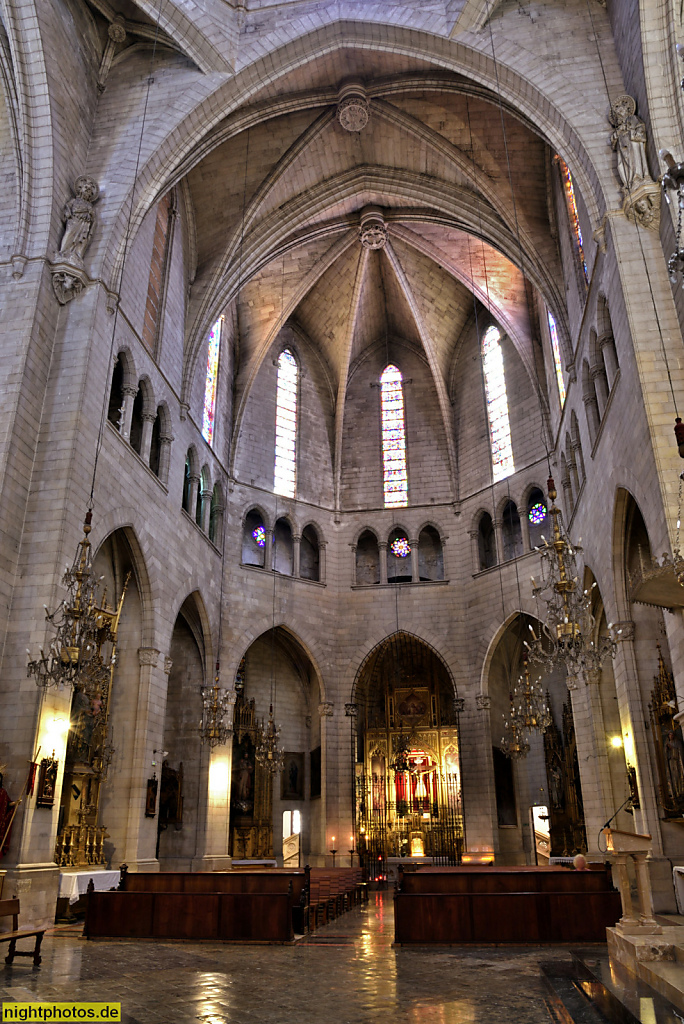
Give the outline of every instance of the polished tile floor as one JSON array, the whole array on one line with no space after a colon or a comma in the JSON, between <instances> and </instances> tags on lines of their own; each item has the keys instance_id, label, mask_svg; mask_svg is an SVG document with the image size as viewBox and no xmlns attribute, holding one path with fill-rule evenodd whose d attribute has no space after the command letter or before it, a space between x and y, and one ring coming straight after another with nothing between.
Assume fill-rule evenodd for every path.
<instances>
[{"instance_id":1,"label":"polished tile floor","mask_svg":"<svg viewBox=\"0 0 684 1024\"><path fill-rule=\"evenodd\" d=\"M42 968L33 969L28 959L0 969L0 1001L120 1000L126 1024L293 1024L551 1024L539 975L539 961L570 958L567 949L549 947L405 949L392 947L394 921L391 894L372 894L369 904L355 909L296 946L244 946L195 943L87 942L68 930L45 936Z\"/></svg>"}]
</instances>

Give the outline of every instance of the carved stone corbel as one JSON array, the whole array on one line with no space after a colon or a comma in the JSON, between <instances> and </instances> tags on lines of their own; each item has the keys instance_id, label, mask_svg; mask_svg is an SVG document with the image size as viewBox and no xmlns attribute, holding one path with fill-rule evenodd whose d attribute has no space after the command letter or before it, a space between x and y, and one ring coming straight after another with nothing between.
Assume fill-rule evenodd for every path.
<instances>
[{"instance_id":1,"label":"carved stone corbel","mask_svg":"<svg viewBox=\"0 0 684 1024\"><path fill-rule=\"evenodd\" d=\"M478 710L489 710L491 707L491 697L486 694L476 694L476 706Z\"/></svg>"},{"instance_id":2,"label":"carved stone corbel","mask_svg":"<svg viewBox=\"0 0 684 1024\"><path fill-rule=\"evenodd\" d=\"M325 701L318 704L318 713L320 718L327 717L332 717L334 712L334 702L329 701Z\"/></svg>"}]
</instances>

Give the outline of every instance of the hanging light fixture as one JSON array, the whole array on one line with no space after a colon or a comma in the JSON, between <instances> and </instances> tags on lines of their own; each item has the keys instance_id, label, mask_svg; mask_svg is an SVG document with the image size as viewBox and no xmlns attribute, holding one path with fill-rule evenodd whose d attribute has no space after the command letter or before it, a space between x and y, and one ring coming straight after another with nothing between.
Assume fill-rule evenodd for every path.
<instances>
[{"instance_id":1,"label":"hanging light fixture","mask_svg":"<svg viewBox=\"0 0 684 1024\"><path fill-rule=\"evenodd\" d=\"M532 576L533 594L538 601L543 600L546 606L545 612L538 615L542 625L538 636L530 624L531 639L525 642L531 661L547 665L551 669L560 666L565 667L569 690L576 688L578 680L582 679L585 683L596 682L602 665L606 659L615 657L618 632L614 635L611 623L608 636L598 636L591 607L593 586L584 591L579 581L578 555L582 550L581 545L572 545L564 529L560 509L555 505L556 493L554 481L550 476L548 483L553 535L550 541L542 536L543 546L537 549L541 551L542 577L539 583Z\"/></svg>"},{"instance_id":2,"label":"hanging light fixture","mask_svg":"<svg viewBox=\"0 0 684 1024\"><path fill-rule=\"evenodd\" d=\"M510 758L516 760L526 757L530 750L530 746L529 741L525 735L522 723L518 717L512 704L508 720L504 717L504 734L501 739L500 747L504 754Z\"/></svg>"},{"instance_id":3,"label":"hanging light fixture","mask_svg":"<svg viewBox=\"0 0 684 1024\"><path fill-rule=\"evenodd\" d=\"M260 732L260 739L255 752L256 759L259 764L273 774L279 773L283 769L285 756L284 750L278 746L278 742L281 729L275 722L273 714L273 705L271 704L269 710L269 716L266 725L262 724Z\"/></svg>"},{"instance_id":4,"label":"hanging light fixture","mask_svg":"<svg viewBox=\"0 0 684 1024\"><path fill-rule=\"evenodd\" d=\"M544 733L551 722L551 714L539 677L534 682L530 677L528 656L524 654L523 661L523 671L512 691L511 696L512 716L514 712L517 719L521 724L522 728L528 732L537 731Z\"/></svg>"},{"instance_id":5,"label":"hanging light fixture","mask_svg":"<svg viewBox=\"0 0 684 1024\"><path fill-rule=\"evenodd\" d=\"M213 685L200 687L202 706L202 717L199 724L198 730L202 743L208 742L211 748L224 744L232 734L232 724L226 724L225 717L232 709L233 695L220 687L220 664L217 660L216 667L216 672Z\"/></svg>"},{"instance_id":6,"label":"hanging light fixture","mask_svg":"<svg viewBox=\"0 0 684 1024\"><path fill-rule=\"evenodd\" d=\"M106 592L99 598L101 578L96 578L92 563L92 550L89 537L91 531L92 511L86 513L83 529L84 536L79 543L72 565L66 569L61 583L69 593L51 613L45 605L46 620L55 631L47 651L40 649L40 657L28 661L27 675L35 677L37 685L45 689L52 686L77 685L91 695L102 692L108 685L115 658L116 633L128 581L127 577L117 609L106 605Z\"/></svg>"}]
</instances>

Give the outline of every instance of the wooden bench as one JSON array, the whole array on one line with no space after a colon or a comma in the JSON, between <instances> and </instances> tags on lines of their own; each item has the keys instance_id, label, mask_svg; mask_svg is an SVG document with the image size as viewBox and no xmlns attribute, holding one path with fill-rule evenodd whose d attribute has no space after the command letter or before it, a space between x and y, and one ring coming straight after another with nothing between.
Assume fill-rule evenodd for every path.
<instances>
[{"instance_id":1,"label":"wooden bench","mask_svg":"<svg viewBox=\"0 0 684 1024\"><path fill-rule=\"evenodd\" d=\"M395 942L399 944L606 942L605 928L615 924L621 913L620 895L613 889L609 874L604 871L578 871L554 867L530 868L465 867L444 870L434 869L403 874L395 898Z\"/></svg>"},{"instance_id":2,"label":"wooden bench","mask_svg":"<svg viewBox=\"0 0 684 1024\"><path fill-rule=\"evenodd\" d=\"M20 910L20 902L18 898L8 900L0 900L0 919L12 916L13 920L13 929L8 932L0 932L0 941L9 941L9 950L5 960L6 965L12 965L15 956L26 957L33 957L34 966L39 966L42 962L40 954L41 943L46 929L45 927L34 929L19 929L18 921ZM30 937L35 937L34 951L22 951L16 949L17 940Z\"/></svg>"}]
</instances>

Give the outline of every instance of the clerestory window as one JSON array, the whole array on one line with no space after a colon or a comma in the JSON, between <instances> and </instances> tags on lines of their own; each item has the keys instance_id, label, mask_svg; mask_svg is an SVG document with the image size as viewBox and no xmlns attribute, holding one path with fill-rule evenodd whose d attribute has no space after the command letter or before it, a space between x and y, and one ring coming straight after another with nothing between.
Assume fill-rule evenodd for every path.
<instances>
[{"instance_id":1,"label":"clerestory window","mask_svg":"<svg viewBox=\"0 0 684 1024\"><path fill-rule=\"evenodd\" d=\"M202 435L209 445L213 446L218 376L220 351L221 327L224 319L222 315L214 324L209 336L203 417Z\"/></svg>"},{"instance_id":2,"label":"clerestory window","mask_svg":"<svg viewBox=\"0 0 684 1024\"><path fill-rule=\"evenodd\" d=\"M389 364L380 377L381 394L384 508L404 507L408 505L408 488L406 454L406 441L402 374L395 365Z\"/></svg>"},{"instance_id":3,"label":"clerestory window","mask_svg":"<svg viewBox=\"0 0 684 1024\"><path fill-rule=\"evenodd\" d=\"M482 342L482 356L489 424L493 477L495 482L505 478L515 472L512 448L508 407L502 350L500 343L501 334L497 326L491 325L485 332Z\"/></svg>"},{"instance_id":4,"label":"clerestory window","mask_svg":"<svg viewBox=\"0 0 684 1024\"><path fill-rule=\"evenodd\" d=\"M296 360L289 350L285 349L279 356L277 367L275 463L274 468L274 492L290 498L295 498L296 482L296 449L298 386L298 368Z\"/></svg>"}]
</instances>

